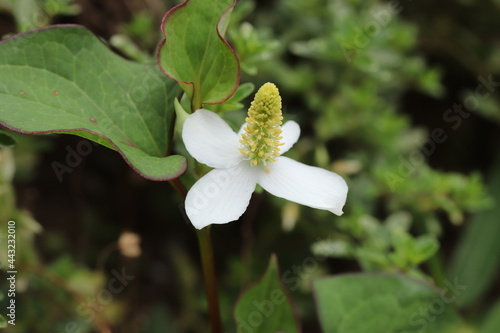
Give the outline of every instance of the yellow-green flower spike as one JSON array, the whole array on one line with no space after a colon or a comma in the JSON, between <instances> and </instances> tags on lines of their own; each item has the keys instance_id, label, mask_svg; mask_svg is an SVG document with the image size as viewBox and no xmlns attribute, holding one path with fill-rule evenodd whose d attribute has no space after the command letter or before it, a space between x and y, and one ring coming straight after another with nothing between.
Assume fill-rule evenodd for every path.
<instances>
[{"instance_id":1,"label":"yellow-green flower spike","mask_svg":"<svg viewBox=\"0 0 500 333\"><path fill-rule=\"evenodd\" d=\"M248 116L246 119L246 124L240 142L242 145L240 152L245 155L252 165L263 165L267 167L268 163L275 161L275 157L279 156L280 148L278 147L284 144L280 142L281 138L282 111L281 98L277 87L271 83L265 83L257 92L248 111Z\"/></svg>"}]
</instances>

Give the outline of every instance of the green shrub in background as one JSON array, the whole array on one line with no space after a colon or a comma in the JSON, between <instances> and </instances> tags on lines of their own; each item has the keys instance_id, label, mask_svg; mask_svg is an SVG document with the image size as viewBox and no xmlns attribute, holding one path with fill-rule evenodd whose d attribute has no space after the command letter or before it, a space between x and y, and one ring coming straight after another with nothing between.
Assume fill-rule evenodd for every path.
<instances>
[{"instance_id":1,"label":"green shrub in background","mask_svg":"<svg viewBox=\"0 0 500 333\"><path fill-rule=\"evenodd\" d=\"M328 0L255 2L240 0L233 12L227 35L240 60L243 83L236 98L210 108L218 111L237 128L243 121L245 113L242 100L251 94L251 88L267 81L275 82L283 95L285 118L296 119L304 130L291 156L310 165L315 165L340 173L349 183L349 193L344 215L340 218L265 195L253 224L242 226L255 231L250 239L243 239L243 256L229 254L217 259L229 267L220 276L222 296L223 319L234 332L230 310L242 285L257 279L266 268L270 252L276 252L282 268L279 278L294 300L305 331L317 329L312 294L316 299L320 324L325 332L442 332L452 326L451 332L496 332L500 326L494 301L485 297L497 277L500 248L494 236L500 234L496 201L500 199L497 162L489 173L479 170L467 174L441 171L428 165L428 159L440 153L467 120L474 101L478 101L477 113L496 125L499 118L497 72L498 41L490 48L481 49L487 62L485 72L471 72L471 67L463 70L476 79L471 89L464 89L462 97L443 110L434 110L442 121L437 126L426 129L414 126L402 103L405 94L410 90L433 99L445 99L448 87L442 83L445 73L441 67L428 65L425 53L419 50L421 33L427 28L403 18L422 7L405 1ZM55 294L61 304L79 304L80 300L71 292L83 278L91 280L83 295L96 295L105 285L99 271L88 269L69 256L62 255L49 265L26 259L25 265L34 269L26 277L43 294ZM141 12L124 30L125 39L112 44L131 58L145 62L155 57L136 47L131 39L154 28ZM20 30L46 25L54 14L72 15L76 9L67 1L58 13L47 10L55 7L46 1L36 6L45 19L32 25L23 17L34 17L24 9L2 1L0 7L14 13ZM24 323L25 330L41 321L40 331L61 327L75 319L70 312L61 313L50 321L43 321L39 316L58 313L57 309L44 309L41 301ZM94 322L98 328L100 320L124 320L127 303L116 300ZM338 272L339 258L354 262L365 275L324 277ZM483 10L485 21L498 13L499 6L449 1L460 8ZM253 313L252 302L242 302L235 309L236 324L242 327L251 326L244 314ZM466 223L462 237L446 248L440 246L447 230L455 230ZM161 331L172 323L163 316L151 315L148 332ZM473 49L478 44L474 29L469 29L462 42ZM201 329L202 324L187 324L193 317L176 323L178 330ZM275 274L276 262L272 259L262 281ZM184 286L197 303L200 297L194 287ZM45 279L37 280L39 265L45 266ZM464 29L457 21L445 22L457 31ZM190 264L179 258L178 266L189 272ZM36 223L30 223L32 232L25 240L31 245ZM423 283L438 286L447 292L440 294ZM80 315L85 324L77 326L90 332L92 326ZM439 13L428 13L434 23L440 20ZM464 105L461 112L452 111L455 103ZM460 308L465 316L461 320L453 309ZM13 210L13 201L9 198L7 210ZM12 179L5 177L5 182L10 188ZM442 312L428 305L443 306ZM477 95L476 86L481 88L482 96ZM340 317L330 316L337 309Z\"/></svg>"}]
</instances>

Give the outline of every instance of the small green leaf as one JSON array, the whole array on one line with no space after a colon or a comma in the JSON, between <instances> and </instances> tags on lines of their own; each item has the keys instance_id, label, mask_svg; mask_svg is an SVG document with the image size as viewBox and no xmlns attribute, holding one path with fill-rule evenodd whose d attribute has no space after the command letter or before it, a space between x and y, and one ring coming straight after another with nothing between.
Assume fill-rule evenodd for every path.
<instances>
[{"instance_id":1,"label":"small green leaf","mask_svg":"<svg viewBox=\"0 0 500 333\"><path fill-rule=\"evenodd\" d=\"M241 101L249 96L250 96L255 89L255 84L248 82L240 85L237 90L231 98L220 104L212 105L205 107L207 109L217 113L221 113L227 111L231 111L244 109L245 105Z\"/></svg>"},{"instance_id":2,"label":"small green leaf","mask_svg":"<svg viewBox=\"0 0 500 333\"><path fill-rule=\"evenodd\" d=\"M174 105L176 116L176 120L175 133L178 138L182 138L182 129L185 121L189 115L190 114L186 111L178 100L179 99L175 99L174 101Z\"/></svg>"},{"instance_id":3,"label":"small green leaf","mask_svg":"<svg viewBox=\"0 0 500 333\"><path fill-rule=\"evenodd\" d=\"M165 78L157 66L133 63L123 59L113 53L89 31L80 26L57 26L21 34L0 43L0 124L12 130L26 134L69 133L81 136L117 150L132 168L144 177L153 180L167 180L179 176L186 168L185 158L181 156L167 156L174 123L173 99L178 90L174 82Z\"/></svg>"},{"instance_id":4,"label":"small green leaf","mask_svg":"<svg viewBox=\"0 0 500 333\"><path fill-rule=\"evenodd\" d=\"M391 260L399 267L406 268L408 264L409 258L412 254L414 240L410 234L402 230L398 229L392 229L391 232L391 237L394 248L394 253L391 253L390 256Z\"/></svg>"},{"instance_id":5,"label":"small green leaf","mask_svg":"<svg viewBox=\"0 0 500 333\"><path fill-rule=\"evenodd\" d=\"M299 332L299 324L297 320L292 302L288 298L286 289L281 282L278 267L276 255L272 255L267 270L260 280L244 292L236 304L234 311L234 317L238 328L238 332L259 333L270 333L281 332L290 333Z\"/></svg>"},{"instance_id":6,"label":"small green leaf","mask_svg":"<svg viewBox=\"0 0 500 333\"><path fill-rule=\"evenodd\" d=\"M411 266L417 266L431 257L439 250L439 243L436 238L430 235L423 235L416 238L412 237L409 233L401 229L391 229L391 236L395 251L390 256L393 262L401 268L405 269Z\"/></svg>"},{"instance_id":7,"label":"small green leaf","mask_svg":"<svg viewBox=\"0 0 500 333\"><path fill-rule=\"evenodd\" d=\"M236 2L235 0L187 0L168 11L163 20L162 29L165 39L160 45L158 52L158 64L165 74L179 82L189 97L193 108L201 108L203 104L216 104L221 103L231 97L238 87L240 77L239 64L236 54L223 37L229 20L229 14Z\"/></svg>"},{"instance_id":8,"label":"small green leaf","mask_svg":"<svg viewBox=\"0 0 500 333\"><path fill-rule=\"evenodd\" d=\"M423 235L415 239L413 252L411 258L410 257L412 264L417 265L427 260L433 256L438 252L439 248L439 243L435 237L428 235Z\"/></svg>"},{"instance_id":9,"label":"small green leaf","mask_svg":"<svg viewBox=\"0 0 500 333\"><path fill-rule=\"evenodd\" d=\"M461 320L451 305L457 298L452 290L444 292L404 276L396 275L361 275L348 275L318 279L314 281L313 285L319 318L324 332L341 333L360 333L373 332L396 333L424 332L429 333L450 333L461 324Z\"/></svg>"}]
</instances>

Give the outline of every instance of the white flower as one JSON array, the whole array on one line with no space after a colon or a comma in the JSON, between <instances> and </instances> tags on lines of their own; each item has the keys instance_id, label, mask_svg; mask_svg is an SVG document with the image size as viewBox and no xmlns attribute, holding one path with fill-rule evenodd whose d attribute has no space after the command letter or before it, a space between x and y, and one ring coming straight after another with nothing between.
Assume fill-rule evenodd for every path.
<instances>
[{"instance_id":1,"label":"white flower","mask_svg":"<svg viewBox=\"0 0 500 333\"><path fill-rule=\"evenodd\" d=\"M213 112L203 109L197 110L185 120L182 135L187 150L197 161L214 168L194 184L187 194L185 205L187 215L194 226L199 229L211 224L224 224L238 219L245 211L257 184L273 195L314 208L326 210L338 215L342 215L342 209L345 203L348 189L344 180L337 174L320 168L308 166L281 155L289 150L299 138L300 128L296 122L290 120L281 127L281 99L275 84L267 83L259 89L249 110L249 116L239 133L235 133L223 119Z\"/></svg>"}]
</instances>

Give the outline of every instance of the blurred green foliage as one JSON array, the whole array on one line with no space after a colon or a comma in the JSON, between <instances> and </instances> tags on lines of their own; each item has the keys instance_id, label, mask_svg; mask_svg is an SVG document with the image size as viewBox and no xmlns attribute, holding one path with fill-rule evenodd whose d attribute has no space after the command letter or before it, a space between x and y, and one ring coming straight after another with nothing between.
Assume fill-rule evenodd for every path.
<instances>
[{"instance_id":1,"label":"blurred green foliage","mask_svg":"<svg viewBox=\"0 0 500 333\"><path fill-rule=\"evenodd\" d=\"M450 303L443 300L438 292L430 286L401 275L377 275L367 274L363 276L349 275L319 279L313 282L317 301L321 306L319 313L320 320L325 331L329 332L350 333L362 333L374 330L386 332L421 332L432 333L455 332L464 332L461 318ZM430 309L439 303L439 311L434 311Z\"/></svg>"},{"instance_id":2,"label":"blurred green foliage","mask_svg":"<svg viewBox=\"0 0 500 333\"><path fill-rule=\"evenodd\" d=\"M328 213L305 208L262 194L256 195L240 226L215 229L219 249L221 300L226 322L231 322L230 310L241 287L256 279L265 268L270 252L277 252L283 273L291 272L290 289L305 328L313 332L318 328L309 282L319 275L356 270L368 272L401 272L441 286L446 279L465 278L470 291L452 305L462 307L463 317L470 325L468 332L497 332L498 305L493 307L499 294L487 298L498 278L498 255L500 247L496 239L499 220L494 206L500 199L497 185L485 187L498 177L498 166L487 174L484 169L463 173L461 168L450 165L430 166L429 161L446 149L460 153L466 150L461 147L450 149L454 137L461 136L470 142L476 134L467 130L468 124L456 129L442 119L444 110L474 94L475 80L453 96L447 84L447 61L466 77L492 74L496 78L499 72L500 43L497 36L484 34L495 26L500 9L499 3L449 0L450 13L427 8L425 4L358 0L262 1L240 0L234 10L227 35L241 62L243 84L235 98L215 107L237 129L245 117L244 100L254 87L268 81L276 82L283 96L285 118L298 120L302 129L301 138L290 154L299 161L329 169L342 175L350 185L345 215L339 218ZM32 310L21 309L25 316L18 331L46 332L52 329L63 331L68 323L75 322L82 332L91 332L100 322L75 313L83 297L94 297L108 282L99 267L88 267L90 262L62 252L72 246L61 231L45 235L38 223L15 207L12 172L14 160L18 163L16 179L30 179L36 172L38 156L54 148L43 143L0 149L1 227L3 233L5 220L16 219L24 249L18 258L25 271L21 279L20 298L33 300ZM205 304L199 283L200 274L193 266L186 244L180 243L165 256L175 265L171 286L177 286L184 294L179 312L155 303L140 309L134 307L135 299L119 295L101 315L118 327L128 327L127 314L139 311L145 323L137 332L177 330L203 329L203 319L194 312ZM123 25L109 42L128 57L142 62L154 61L159 28L153 24L152 13L137 11L129 23ZM56 14L75 15L79 9L70 1L0 1L0 10L14 14L18 31L48 24ZM410 91L424 101L444 101L445 109L425 105L418 112L438 121L426 128L417 125L403 102ZM499 97L496 91L480 104L475 115L497 130L500 117ZM441 66L432 60L426 45L443 43L444 50L454 38L460 41L462 52L445 50ZM313 272L295 271L294 266L313 254L330 257ZM175 211L179 202L156 199L153 209ZM41 232L38 246L51 255L48 263L39 260L34 239ZM107 220L89 214L87 218L103 228ZM91 252L102 254L101 243L90 243ZM445 275L450 256L455 259ZM48 299L54 300L56 305L47 308ZM498 155L498 151L489 150L485 154ZM431 42L427 36L439 36ZM168 221L182 226L184 222ZM471 227L462 228L472 220Z\"/></svg>"},{"instance_id":3,"label":"blurred green foliage","mask_svg":"<svg viewBox=\"0 0 500 333\"><path fill-rule=\"evenodd\" d=\"M294 209L290 216L290 205L278 199L273 201L284 209L282 215L292 220L297 232L310 238L313 253L338 258L355 259L364 271L401 271L442 285L445 280L445 262L450 250L438 252L448 222L456 226L466 222L470 215L491 207L494 202L485 189L482 172L474 171L469 174L442 171L429 166L428 160L447 146L450 137L457 135L453 128L444 120L435 127L416 127L400 102L410 90L430 99L445 99L447 87L443 85L443 68L428 65L424 54L419 51L419 27L403 18L405 12L412 12L414 5L405 2L317 0L313 1L286 1L261 6L250 22L235 23L229 30L237 53L243 52L242 67L251 66L258 70L247 71L248 79L259 83L269 80L277 83L282 92L287 116L298 120L304 131L293 152L296 159L336 171L347 178L350 190L344 216L338 218L305 209ZM466 282L469 287L480 281L481 271L467 268L473 262L484 262L483 257L499 246L484 238L473 240L477 255L462 258L458 265L475 277ZM499 111L497 94L480 103L477 113L494 121ZM265 244L281 232L273 227L261 225L254 243ZM257 28L254 36L260 35L260 43L237 32L249 24ZM464 90L448 107L475 93L471 90ZM488 221L486 229L476 224L478 229L491 230L498 224L498 215L495 221ZM253 59L259 59L263 49L266 57L258 66ZM495 272L484 286L491 289ZM499 48L487 49L491 58ZM476 77L487 72L465 74ZM243 10L250 1L241 1ZM498 272L496 263L489 271ZM432 110L441 116L445 110ZM464 54L455 54L462 60ZM489 71L499 68L491 65ZM491 22L491 16L483 21Z\"/></svg>"},{"instance_id":4,"label":"blurred green foliage","mask_svg":"<svg viewBox=\"0 0 500 333\"><path fill-rule=\"evenodd\" d=\"M335 171L347 177L350 190L345 217L335 220L330 229L323 224L333 243L331 256L347 256L334 250L340 248L359 260L364 268L369 261L381 270L387 269L416 267L436 252L441 229L440 212L446 212L449 221L455 224L462 223L466 214L487 207L491 202L485 192L480 173L474 173L469 176L457 173L442 172L429 167L426 161L446 140L450 133L445 127L429 130L413 127L408 116L400 108L401 97L410 87L435 98L442 96L445 90L441 83L440 69L428 66L422 55L417 52L418 27L401 19L399 14L405 9L403 3L395 2L388 3L375 1L316 0L307 2L287 1L275 6L274 10L256 16L258 31L267 31L259 43L236 32L248 23L234 24L230 31L238 55L242 49L242 67L252 66L262 50L274 50L273 60L262 60L255 80L273 80L282 89L287 114L299 120L304 132L293 157ZM391 231L393 216L409 216L400 232ZM379 221L380 210L389 218L383 222ZM270 15L276 15L280 20L270 19ZM372 242L381 242L378 248ZM292 57L293 61L280 61Z\"/></svg>"},{"instance_id":5,"label":"blurred green foliage","mask_svg":"<svg viewBox=\"0 0 500 333\"><path fill-rule=\"evenodd\" d=\"M53 17L59 15L77 15L80 11L80 7L72 0L0 0L0 9L5 9L11 11L14 15L16 20L17 28L19 32L37 28L48 25L50 24Z\"/></svg>"}]
</instances>

